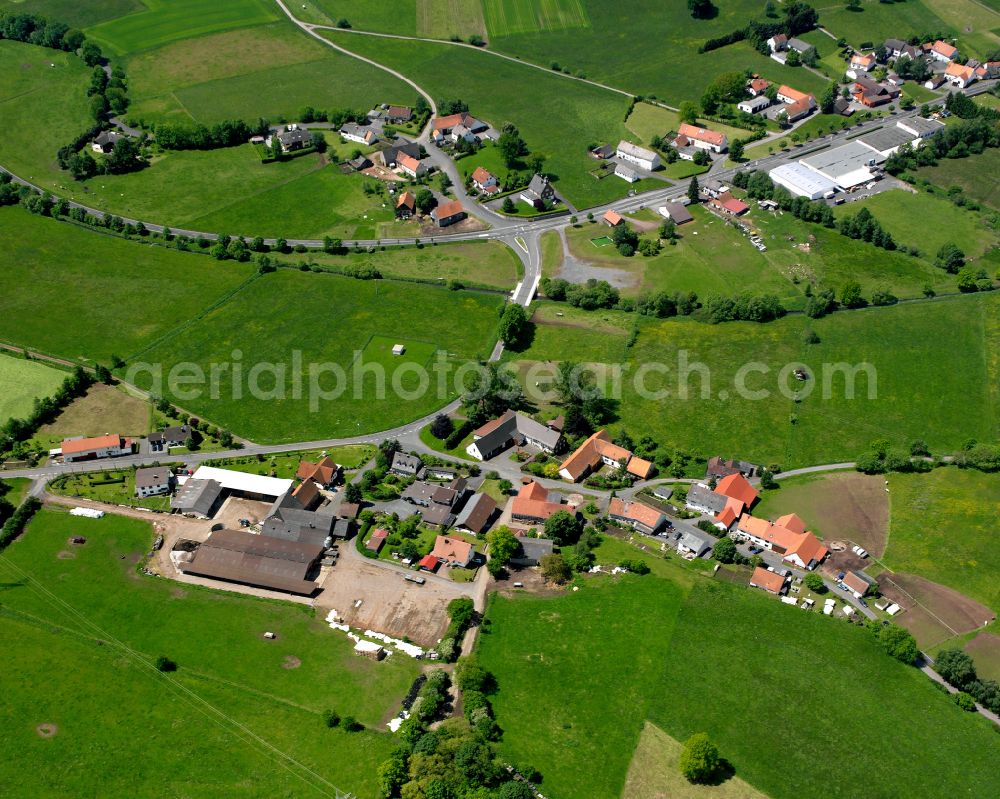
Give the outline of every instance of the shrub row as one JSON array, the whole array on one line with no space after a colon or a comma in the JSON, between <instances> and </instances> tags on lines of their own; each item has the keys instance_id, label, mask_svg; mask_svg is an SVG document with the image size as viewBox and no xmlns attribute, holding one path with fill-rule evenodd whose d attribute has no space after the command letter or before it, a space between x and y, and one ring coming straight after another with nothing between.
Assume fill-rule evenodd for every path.
<instances>
[{"instance_id":1,"label":"shrub row","mask_svg":"<svg viewBox=\"0 0 1000 799\"><path fill-rule=\"evenodd\" d=\"M0 550L2 550L18 536L22 533L27 524L38 510L42 507L42 503L35 497L28 497L15 511L13 515L9 518L0 530Z\"/></svg>"}]
</instances>

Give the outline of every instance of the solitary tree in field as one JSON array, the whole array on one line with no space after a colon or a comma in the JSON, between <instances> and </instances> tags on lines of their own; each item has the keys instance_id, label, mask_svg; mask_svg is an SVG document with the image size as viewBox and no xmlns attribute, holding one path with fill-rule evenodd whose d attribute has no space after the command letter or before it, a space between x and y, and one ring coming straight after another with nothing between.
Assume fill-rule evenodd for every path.
<instances>
[{"instance_id":1,"label":"solitary tree in field","mask_svg":"<svg viewBox=\"0 0 1000 799\"><path fill-rule=\"evenodd\" d=\"M679 764L681 772L688 781L694 783L702 783L709 782L718 773L722 760L717 747L711 741L706 733L696 733L687 740L680 758Z\"/></svg>"},{"instance_id":2,"label":"solitary tree in field","mask_svg":"<svg viewBox=\"0 0 1000 799\"><path fill-rule=\"evenodd\" d=\"M531 324L523 307L519 304L511 303L505 307L500 320L499 336L506 346L516 345L523 341Z\"/></svg>"},{"instance_id":3,"label":"solitary tree in field","mask_svg":"<svg viewBox=\"0 0 1000 799\"><path fill-rule=\"evenodd\" d=\"M437 415L432 422L430 432L437 438L441 440L448 438L454 428L452 420L448 415L443 413Z\"/></svg>"}]
</instances>

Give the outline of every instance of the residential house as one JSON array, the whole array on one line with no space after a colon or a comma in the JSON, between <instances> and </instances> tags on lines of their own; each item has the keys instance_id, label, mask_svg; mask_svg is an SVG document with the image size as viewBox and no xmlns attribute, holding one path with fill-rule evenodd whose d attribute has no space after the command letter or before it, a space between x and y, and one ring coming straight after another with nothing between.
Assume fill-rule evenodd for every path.
<instances>
[{"instance_id":1,"label":"residential house","mask_svg":"<svg viewBox=\"0 0 1000 799\"><path fill-rule=\"evenodd\" d=\"M519 547L512 555L509 561L510 565L521 567L529 567L538 566L542 558L546 555L552 554L554 550L554 540L543 538L536 538L523 535L517 535Z\"/></svg>"},{"instance_id":2,"label":"residential house","mask_svg":"<svg viewBox=\"0 0 1000 799\"><path fill-rule=\"evenodd\" d=\"M368 125L362 125L352 122L347 122L340 128L339 133L345 140L369 146L373 145L378 142L379 137L373 128Z\"/></svg>"},{"instance_id":3,"label":"residential house","mask_svg":"<svg viewBox=\"0 0 1000 799\"><path fill-rule=\"evenodd\" d=\"M948 64L945 70L944 75L945 80L960 89L964 89L976 81L977 77L974 69L966 65L961 65L953 62Z\"/></svg>"},{"instance_id":4,"label":"residential house","mask_svg":"<svg viewBox=\"0 0 1000 799\"><path fill-rule=\"evenodd\" d=\"M169 468L163 467L137 469L135 475L135 493L138 498L142 498L169 493L172 487L173 475Z\"/></svg>"},{"instance_id":5,"label":"residential house","mask_svg":"<svg viewBox=\"0 0 1000 799\"><path fill-rule=\"evenodd\" d=\"M685 503L686 507L691 510L703 513L714 514L720 513L727 506L727 497L716 492L707 485L697 483L690 486Z\"/></svg>"},{"instance_id":6,"label":"residential house","mask_svg":"<svg viewBox=\"0 0 1000 799\"><path fill-rule=\"evenodd\" d=\"M626 164L620 163L616 163L614 173L614 175L623 179L630 183L635 183L641 179L641 175L634 169Z\"/></svg>"},{"instance_id":7,"label":"residential house","mask_svg":"<svg viewBox=\"0 0 1000 799\"><path fill-rule=\"evenodd\" d=\"M388 123L396 125L400 124L404 124L410 121L413 117L412 109L408 107L394 105L390 105L385 110L385 118Z\"/></svg>"},{"instance_id":8,"label":"residential house","mask_svg":"<svg viewBox=\"0 0 1000 799\"><path fill-rule=\"evenodd\" d=\"M758 113L770 107L771 101L766 95L758 94L749 99L742 101L737 104L737 108L745 113L752 114Z\"/></svg>"},{"instance_id":9,"label":"residential house","mask_svg":"<svg viewBox=\"0 0 1000 799\"><path fill-rule=\"evenodd\" d=\"M1000 78L1000 61L988 61L974 68L977 80L984 80Z\"/></svg>"},{"instance_id":10,"label":"residential house","mask_svg":"<svg viewBox=\"0 0 1000 799\"><path fill-rule=\"evenodd\" d=\"M667 518L665 513L649 505L635 500L627 502L619 497L613 497L610 502L608 514L612 520L629 526L638 531L650 535L655 535L665 526Z\"/></svg>"},{"instance_id":11,"label":"residential house","mask_svg":"<svg viewBox=\"0 0 1000 799\"><path fill-rule=\"evenodd\" d=\"M739 216L749 211L749 206L742 201L734 197L727 192L722 194L715 198L711 198L708 202L710 206L727 215L734 216Z\"/></svg>"},{"instance_id":12,"label":"residential house","mask_svg":"<svg viewBox=\"0 0 1000 799\"><path fill-rule=\"evenodd\" d=\"M678 552L684 555L688 555L693 558L701 558L713 548L712 540L703 534L692 531L688 531L683 533L677 544Z\"/></svg>"},{"instance_id":13,"label":"residential house","mask_svg":"<svg viewBox=\"0 0 1000 799\"><path fill-rule=\"evenodd\" d=\"M721 133L685 123L679 124L677 140L684 138L696 148L718 153L724 152L728 146L727 137Z\"/></svg>"},{"instance_id":14,"label":"residential house","mask_svg":"<svg viewBox=\"0 0 1000 799\"><path fill-rule=\"evenodd\" d=\"M500 189L498 178L490 172L481 166L479 166L473 172L470 178L473 187L477 190L488 195L498 193Z\"/></svg>"},{"instance_id":15,"label":"residential house","mask_svg":"<svg viewBox=\"0 0 1000 799\"><path fill-rule=\"evenodd\" d=\"M887 58L897 58L904 56L913 59L920 57L923 53L922 49L899 39L891 38L884 41L884 46Z\"/></svg>"},{"instance_id":16,"label":"residential house","mask_svg":"<svg viewBox=\"0 0 1000 799\"><path fill-rule=\"evenodd\" d=\"M455 527L460 530L465 530L476 535L481 535L487 530L498 509L497 503L488 495L481 493L477 493L467 502L455 520Z\"/></svg>"},{"instance_id":17,"label":"residential house","mask_svg":"<svg viewBox=\"0 0 1000 799\"><path fill-rule=\"evenodd\" d=\"M105 154L112 152L117 141L121 138L123 138L122 134L115 131L103 131L96 136L91 145L93 151Z\"/></svg>"},{"instance_id":18,"label":"residential house","mask_svg":"<svg viewBox=\"0 0 1000 799\"><path fill-rule=\"evenodd\" d=\"M582 480L589 474L604 465L616 470L623 469L629 474L640 479L647 479L653 471L653 464L646 460L634 456L631 451L612 443L606 431L600 430L593 434L571 455L561 464L560 475L566 479L575 482Z\"/></svg>"},{"instance_id":19,"label":"residential house","mask_svg":"<svg viewBox=\"0 0 1000 799\"><path fill-rule=\"evenodd\" d=\"M419 457L399 451L393 453L390 466L390 472L405 477L413 477L417 476L423 467L423 463Z\"/></svg>"},{"instance_id":20,"label":"residential house","mask_svg":"<svg viewBox=\"0 0 1000 799\"><path fill-rule=\"evenodd\" d=\"M844 116L851 116L854 112L854 108L851 101L842 97L838 97L834 103L834 113Z\"/></svg>"},{"instance_id":21,"label":"residential house","mask_svg":"<svg viewBox=\"0 0 1000 799\"><path fill-rule=\"evenodd\" d=\"M618 212L610 208L602 217L602 222L611 227L615 227L623 223L623 217Z\"/></svg>"},{"instance_id":22,"label":"residential house","mask_svg":"<svg viewBox=\"0 0 1000 799\"><path fill-rule=\"evenodd\" d=\"M700 191L705 196L709 198L716 198L725 193L729 193L729 187L716 179L711 179L702 184Z\"/></svg>"},{"instance_id":23,"label":"residential house","mask_svg":"<svg viewBox=\"0 0 1000 799\"><path fill-rule=\"evenodd\" d=\"M783 559L805 569L813 569L827 556L828 550L811 532L805 531L797 532L777 522L773 524L767 520L744 514L739 521L735 535L760 547L781 555ZM795 519L783 517L779 521L799 526Z\"/></svg>"},{"instance_id":24,"label":"residential house","mask_svg":"<svg viewBox=\"0 0 1000 799\"><path fill-rule=\"evenodd\" d=\"M396 169L400 155L405 154L415 159L420 160L422 155L421 146L415 142L410 142L400 137L392 143L373 154L373 158L381 165L389 169Z\"/></svg>"},{"instance_id":25,"label":"residential house","mask_svg":"<svg viewBox=\"0 0 1000 799\"><path fill-rule=\"evenodd\" d=\"M330 489L337 483L342 473L342 467L328 456L324 456L319 462L301 461L297 469L296 478L305 481L312 481L323 489Z\"/></svg>"},{"instance_id":26,"label":"residential house","mask_svg":"<svg viewBox=\"0 0 1000 799\"><path fill-rule=\"evenodd\" d=\"M395 214L397 218L404 219L408 219L412 217L416 211L415 200L415 194L410 191L404 191L398 196L395 208Z\"/></svg>"},{"instance_id":27,"label":"residential house","mask_svg":"<svg viewBox=\"0 0 1000 799\"><path fill-rule=\"evenodd\" d=\"M315 580L309 578L316 570L317 563L323 552L323 546L269 538L240 531L223 529L211 532L206 540L200 543L189 561L181 561L177 567L184 573L296 594L310 595L318 588Z\"/></svg>"},{"instance_id":28,"label":"residential house","mask_svg":"<svg viewBox=\"0 0 1000 799\"><path fill-rule=\"evenodd\" d=\"M475 556L475 551L471 544L460 539L444 536L437 536L434 547L429 554L442 564L452 567L467 568L472 562Z\"/></svg>"},{"instance_id":29,"label":"residential house","mask_svg":"<svg viewBox=\"0 0 1000 799\"><path fill-rule=\"evenodd\" d=\"M297 124L291 124L286 126L275 134L283 152L290 152L303 149L312 146L312 134L304 127ZM273 136L271 140L273 147Z\"/></svg>"},{"instance_id":30,"label":"residential house","mask_svg":"<svg viewBox=\"0 0 1000 799\"><path fill-rule=\"evenodd\" d=\"M398 170L414 179L422 177L427 171L426 166L419 160L405 153L398 153L396 162Z\"/></svg>"},{"instance_id":31,"label":"residential house","mask_svg":"<svg viewBox=\"0 0 1000 799\"><path fill-rule=\"evenodd\" d=\"M788 123L793 123L804 118L813 112L817 106L807 98L786 104L782 110Z\"/></svg>"},{"instance_id":32,"label":"residential house","mask_svg":"<svg viewBox=\"0 0 1000 799\"><path fill-rule=\"evenodd\" d=\"M74 462L93 459L117 457L132 454L132 440L116 434L110 434L98 437L66 439L62 442L60 451L64 462Z\"/></svg>"},{"instance_id":33,"label":"residential house","mask_svg":"<svg viewBox=\"0 0 1000 799\"><path fill-rule=\"evenodd\" d=\"M751 576L749 584L752 587L756 587L776 595L783 595L786 589L786 577L763 567L757 566Z\"/></svg>"},{"instance_id":34,"label":"residential house","mask_svg":"<svg viewBox=\"0 0 1000 799\"><path fill-rule=\"evenodd\" d=\"M850 59L848 68L846 72L847 76L852 79L856 79L861 74L865 74L871 71L878 64L874 54L854 53Z\"/></svg>"},{"instance_id":35,"label":"residential house","mask_svg":"<svg viewBox=\"0 0 1000 799\"><path fill-rule=\"evenodd\" d=\"M735 474L740 474L747 478L752 478L758 475L760 468L755 464L739 460L726 460L719 456L713 456L708 462L706 472L706 478L723 478Z\"/></svg>"},{"instance_id":36,"label":"residential house","mask_svg":"<svg viewBox=\"0 0 1000 799\"><path fill-rule=\"evenodd\" d=\"M788 45L788 35L780 33L771 37L766 41L771 53L774 53L784 51Z\"/></svg>"},{"instance_id":37,"label":"residential house","mask_svg":"<svg viewBox=\"0 0 1000 799\"><path fill-rule=\"evenodd\" d=\"M556 502L550 501L548 489L535 481L531 481L521 487L518 493L511 501L511 518L514 523L525 524L541 524L554 514L560 511L569 511L568 507Z\"/></svg>"},{"instance_id":38,"label":"residential house","mask_svg":"<svg viewBox=\"0 0 1000 799\"><path fill-rule=\"evenodd\" d=\"M520 196L520 200L537 209L545 208L545 204L555 202L556 197L555 192L548 178L542 175L534 174L527 187L521 190Z\"/></svg>"},{"instance_id":39,"label":"residential house","mask_svg":"<svg viewBox=\"0 0 1000 799\"><path fill-rule=\"evenodd\" d=\"M423 475L425 479L441 480L450 482L459 476L457 471L451 468L440 466L426 466Z\"/></svg>"},{"instance_id":40,"label":"residential house","mask_svg":"<svg viewBox=\"0 0 1000 799\"><path fill-rule=\"evenodd\" d=\"M890 102L899 96L900 90L894 86L888 86L876 82L863 75L857 78L851 91L853 98L867 107L875 107Z\"/></svg>"},{"instance_id":41,"label":"residential house","mask_svg":"<svg viewBox=\"0 0 1000 799\"><path fill-rule=\"evenodd\" d=\"M657 209L659 214L665 218L669 219L679 226L693 221L693 217L684 206L678 203L667 203Z\"/></svg>"},{"instance_id":42,"label":"residential house","mask_svg":"<svg viewBox=\"0 0 1000 799\"><path fill-rule=\"evenodd\" d=\"M471 141L478 141L477 134L485 133L489 128L487 124L473 117L465 111L443 117L437 117L433 119L431 135L434 141L438 143L449 140L456 143L460 138L466 138L471 136Z\"/></svg>"},{"instance_id":43,"label":"residential house","mask_svg":"<svg viewBox=\"0 0 1000 799\"><path fill-rule=\"evenodd\" d=\"M464 219L466 215L459 200L453 200L440 204L431 211L431 217L436 224L440 227L447 227Z\"/></svg>"},{"instance_id":44,"label":"residential house","mask_svg":"<svg viewBox=\"0 0 1000 799\"><path fill-rule=\"evenodd\" d=\"M489 460L512 446L532 446L553 455L562 444L562 437L559 431L512 410L508 410L500 417L485 424L473 432L473 440L466 448L467 454L478 460Z\"/></svg>"},{"instance_id":45,"label":"residential house","mask_svg":"<svg viewBox=\"0 0 1000 799\"><path fill-rule=\"evenodd\" d=\"M788 104L798 103L804 101L810 105L814 109L817 103L813 94L803 92L786 85L782 85L778 87L777 95L777 99L783 103Z\"/></svg>"},{"instance_id":46,"label":"residential house","mask_svg":"<svg viewBox=\"0 0 1000 799\"><path fill-rule=\"evenodd\" d=\"M771 84L771 82L754 74L747 82L747 90L751 97L757 97L763 95L767 89Z\"/></svg>"},{"instance_id":47,"label":"residential house","mask_svg":"<svg viewBox=\"0 0 1000 799\"><path fill-rule=\"evenodd\" d=\"M660 166L660 158L658 154L650 150L646 149L627 141L620 141L616 150L616 157L647 171L652 171Z\"/></svg>"},{"instance_id":48,"label":"residential house","mask_svg":"<svg viewBox=\"0 0 1000 799\"><path fill-rule=\"evenodd\" d=\"M952 62L958 57L958 50L955 46L938 39L929 48L928 53L931 58L938 61L947 63Z\"/></svg>"},{"instance_id":49,"label":"residential house","mask_svg":"<svg viewBox=\"0 0 1000 799\"><path fill-rule=\"evenodd\" d=\"M447 486L421 481L417 481L408 486L401 495L401 499L415 505L426 507L430 507L435 504L445 505L450 508L459 502L467 490L466 479L458 477Z\"/></svg>"},{"instance_id":50,"label":"residential house","mask_svg":"<svg viewBox=\"0 0 1000 799\"><path fill-rule=\"evenodd\" d=\"M847 571L844 576L840 581L842 585L848 589L855 597L859 599L865 596L876 582L863 573L854 571Z\"/></svg>"},{"instance_id":51,"label":"residential house","mask_svg":"<svg viewBox=\"0 0 1000 799\"><path fill-rule=\"evenodd\" d=\"M191 435L191 431L190 427L186 425L180 426L172 426L161 431L150 433L147 438L148 443L152 451L156 452L163 451L172 447L184 445Z\"/></svg>"},{"instance_id":52,"label":"residential house","mask_svg":"<svg viewBox=\"0 0 1000 799\"><path fill-rule=\"evenodd\" d=\"M741 473L725 475L716 485L715 492L728 498L737 500L742 503L745 509L750 509L759 498L759 494Z\"/></svg>"}]
</instances>

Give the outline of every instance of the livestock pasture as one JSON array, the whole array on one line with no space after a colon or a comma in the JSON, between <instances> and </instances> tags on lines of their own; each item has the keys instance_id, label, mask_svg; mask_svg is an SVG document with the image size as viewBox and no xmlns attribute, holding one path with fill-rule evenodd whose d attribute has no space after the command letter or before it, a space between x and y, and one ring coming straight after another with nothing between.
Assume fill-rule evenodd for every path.
<instances>
[{"instance_id":1,"label":"livestock pasture","mask_svg":"<svg viewBox=\"0 0 1000 799\"><path fill-rule=\"evenodd\" d=\"M37 361L28 360L3 352L0 356L0 423L12 417L22 418L30 412L35 399L51 396L66 378L66 373Z\"/></svg>"},{"instance_id":2,"label":"livestock pasture","mask_svg":"<svg viewBox=\"0 0 1000 799\"><path fill-rule=\"evenodd\" d=\"M543 771L547 793L559 796L621 796L631 758L648 719L678 742L701 730L709 733L742 780L774 799L815 794L848 798L862 782L873 795L920 792L943 798L955 792L993 793L997 777L985 766L1000 754L1000 744L987 721L961 714L920 672L887 657L867 631L839 620L785 606L759 592L688 573L683 577L598 577L579 580L580 589L557 598L493 597L487 612L488 632L479 638L478 653L481 664L495 674L499 689L492 701L504 735L500 750L514 762L522 762L541 750L547 753ZM725 674L737 662L752 678L729 681L726 690L689 690L711 675ZM788 693L797 697L799 712L782 716L781 723L759 723L772 715L775 695ZM839 758L815 758L815 751L837 751ZM893 733L904 723L909 733L903 739ZM981 766L961 761L971 755Z\"/></svg>"},{"instance_id":3,"label":"livestock pasture","mask_svg":"<svg viewBox=\"0 0 1000 799\"><path fill-rule=\"evenodd\" d=\"M175 790L190 796L225 795L256 797L278 794L329 796L331 783L365 797L376 795L376 766L394 746L391 737L379 730L420 670L414 661L399 656L378 664L353 656L350 639L329 629L312 608L142 576L136 566L153 541L149 523L116 516L83 520L60 511L44 510L35 517L24 535L0 557L0 571L5 587L0 633L12 667L4 671L4 720L0 733L4 748L20 751L19 758L0 767L0 780L17 795L84 795L99 778L104 793L153 798ZM325 728L321 714L328 709L355 716L372 730L353 734ZM179 664L174 674L157 673L151 663L162 654ZM41 742L34 729L41 723L56 725L57 735ZM123 758L147 762L143 769L125 774L119 767ZM78 762L80 768L52 769L53 760ZM87 537L85 546L67 545L68 537ZM298 659L298 669L282 668L288 656ZM43 675L66 671L61 680L46 680ZM276 640L265 640L264 630L277 633Z\"/></svg>"},{"instance_id":4,"label":"livestock pasture","mask_svg":"<svg viewBox=\"0 0 1000 799\"><path fill-rule=\"evenodd\" d=\"M80 29L102 22L145 10L145 5L139 0L89 0L85 3L78 0L0 0L0 11L8 11L14 13L35 13Z\"/></svg>"}]
</instances>

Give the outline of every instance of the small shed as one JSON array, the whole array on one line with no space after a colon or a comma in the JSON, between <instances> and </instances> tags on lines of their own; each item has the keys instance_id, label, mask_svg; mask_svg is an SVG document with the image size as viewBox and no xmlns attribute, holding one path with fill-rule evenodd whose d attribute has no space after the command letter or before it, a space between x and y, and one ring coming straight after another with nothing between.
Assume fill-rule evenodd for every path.
<instances>
[{"instance_id":1,"label":"small shed","mask_svg":"<svg viewBox=\"0 0 1000 799\"><path fill-rule=\"evenodd\" d=\"M392 354L395 356L400 356L404 354L406 350L405 345L397 343L392 348Z\"/></svg>"},{"instance_id":2,"label":"small shed","mask_svg":"<svg viewBox=\"0 0 1000 799\"><path fill-rule=\"evenodd\" d=\"M436 570L440 564L438 560L435 556L429 554L420 559L418 564L420 569L432 572L436 571Z\"/></svg>"},{"instance_id":3,"label":"small shed","mask_svg":"<svg viewBox=\"0 0 1000 799\"><path fill-rule=\"evenodd\" d=\"M359 640L355 645L354 650L355 654L377 661L382 659L385 654L384 647L376 643L364 640Z\"/></svg>"}]
</instances>

